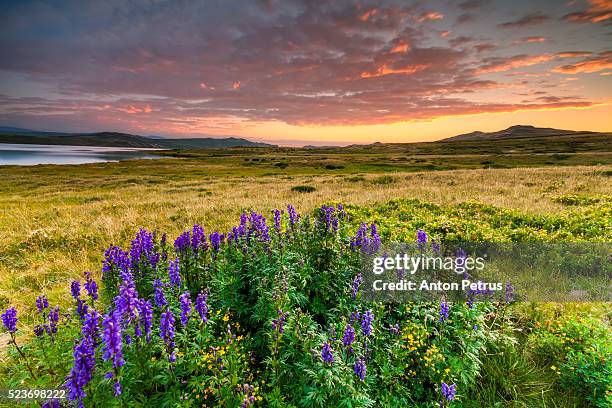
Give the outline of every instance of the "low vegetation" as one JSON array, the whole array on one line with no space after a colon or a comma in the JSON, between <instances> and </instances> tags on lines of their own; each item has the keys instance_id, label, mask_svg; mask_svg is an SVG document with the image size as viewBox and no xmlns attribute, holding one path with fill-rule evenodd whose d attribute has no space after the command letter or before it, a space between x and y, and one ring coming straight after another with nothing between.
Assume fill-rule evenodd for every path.
<instances>
[{"instance_id":1,"label":"low vegetation","mask_svg":"<svg viewBox=\"0 0 612 408\"><path fill-rule=\"evenodd\" d=\"M419 229L440 241L610 242L612 213L608 152L527 152L516 146L516 157L498 155L485 145L480 153L453 156L439 151L406 151L404 146L339 149L276 149L264 150L176 151L175 158L74 166L0 167L0 310L14 307L18 319L12 332L10 312L4 329L0 387L55 387L68 382L72 397L89 405L135 404L191 406L441 406L470 407L493 406L608 406L611 402L609 304L509 304L502 302L401 304L369 302L356 290L360 250L354 246L361 223L366 223L370 240L413 242ZM66 364L82 352L96 361L86 366ZM82 329L96 319L97 335ZM118 364L118 348L109 335L119 338L122 364ZM345 335L352 327L355 338L345 345ZM207 243L206 248L194 244L194 234ZM120 332L107 334L114 321ZM300 203L298 217L290 202ZM93 280L99 290L97 299L93 294ZM294 188L313 187L307 194ZM170 336L170 312L174 330Z\"/></svg>"}]
</instances>

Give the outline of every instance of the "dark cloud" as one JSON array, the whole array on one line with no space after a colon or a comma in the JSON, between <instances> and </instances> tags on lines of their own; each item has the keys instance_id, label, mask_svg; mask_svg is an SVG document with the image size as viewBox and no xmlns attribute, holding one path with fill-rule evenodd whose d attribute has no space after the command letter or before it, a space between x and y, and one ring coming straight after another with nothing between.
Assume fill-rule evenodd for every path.
<instances>
[{"instance_id":1,"label":"dark cloud","mask_svg":"<svg viewBox=\"0 0 612 408\"><path fill-rule=\"evenodd\" d=\"M490 3L490 0L468 0L462 2L458 5L460 9L467 10L475 10L485 6Z\"/></svg>"},{"instance_id":2,"label":"dark cloud","mask_svg":"<svg viewBox=\"0 0 612 408\"><path fill-rule=\"evenodd\" d=\"M538 25L550 20L550 17L545 15L541 13L532 13L519 18L519 19L499 24L498 27L503 28L519 28L531 26Z\"/></svg>"},{"instance_id":3,"label":"dark cloud","mask_svg":"<svg viewBox=\"0 0 612 408\"><path fill-rule=\"evenodd\" d=\"M458 16L456 22L461 25L462 24L466 24L474 21L478 18L473 14L467 13L463 13Z\"/></svg>"}]
</instances>

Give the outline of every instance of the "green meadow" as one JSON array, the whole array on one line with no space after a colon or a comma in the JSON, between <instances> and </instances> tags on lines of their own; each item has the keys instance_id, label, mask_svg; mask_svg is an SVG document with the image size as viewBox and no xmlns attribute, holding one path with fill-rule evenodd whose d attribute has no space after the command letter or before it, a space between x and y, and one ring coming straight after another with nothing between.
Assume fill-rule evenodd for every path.
<instances>
[{"instance_id":1,"label":"green meadow","mask_svg":"<svg viewBox=\"0 0 612 408\"><path fill-rule=\"evenodd\" d=\"M338 354L333 369L309 354L306 345L320 354L322 344L337 341L327 337L326 323L343 331L352 300L345 290L350 285L352 260L338 254L341 265L321 254L309 259L321 247L338 252L363 223L375 223L382 241L414 241L418 229L425 231L431 239L492 242L611 242L612 236L612 151L609 135L479 142L426 143L317 148L241 148L158 152L160 159L77 165L1 166L0 175L0 310L14 305L19 312L18 343L24 344L39 375L33 380L21 358L8 344L9 336L2 333L2 386L59 387L56 378L66 378L70 365L48 360L42 353L54 352L65 361L72 359L72 339L79 330L76 320L66 321L50 348L39 350L32 329L39 319L34 300L41 294L70 314L76 311L69 294L71 282L89 271L100 281L104 252L111 244L127 248L140 228L157 232L155 248L168 249L158 242L161 233L168 233L170 248L175 237L199 223L206 232L231 230L244 211L255 211L272 221L272 211L292 204L303 217L319 218L321 205L344 205L347 215L337 236L321 238L319 232L304 229L301 236L289 239L277 265L270 258L252 259L252 276L279 280L277 275L265 275L278 266L296 279L288 284L298 294L279 303L260 305L275 289L263 288L242 306L226 296L239 285L227 275L237 255L228 247L223 254L229 269L213 268L205 275L224 289L211 289L210 307L217 310L209 333L184 331L184 338L216 348L227 315L253 355L250 363L240 351L227 346L226 351L247 367L244 378L223 377L223 373L179 365L208 352L190 345L178 355L175 377L148 379L128 364L122 370L124 404L131 407L135 401L171 406L237 406L254 391L234 391L242 382L258 385L256 402L262 406L434 406L439 381L454 382L461 388L452 406L549 407L605 406L611 401L609 304L594 303L485 306L472 310L463 306L451 307L452 325L442 331L418 316L438 315L438 305L373 307L382 320L374 325L380 341L368 345L383 350L382 338L398 347L371 360L371 380L355 383L352 357ZM288 328L308 331L306 338L286 338L286 345L280 345L279 334L260 332L274 316L275 307L302 311L287 318ZM328 273L342 283L326 292L323 287L308 293L313 303L299 297L307 290L295 282L307 275L290 259L301 259L309 265L308 275ZM91 391L98 401L112 401L109 382L100 375ZM163 346L147 354L156 370L167 370ZM180 375L200 381L179 392ZM383 331L397 323L402 335L397 340ZM484 328L483 334L473 338L471 318ZM320 246L306 251L301 239ZM310 377L295 377L300 366ZM343 305L330 306L336 294ZM385 358L396 358L396 365L383 363ZM329 311L345 313L344 317L332 317ZM111 298L103 298L102 308L111 303ZM141 382L155 384L139 389ZM299 353L297 340L305 344Z\"/></svg>"}]
</instances>

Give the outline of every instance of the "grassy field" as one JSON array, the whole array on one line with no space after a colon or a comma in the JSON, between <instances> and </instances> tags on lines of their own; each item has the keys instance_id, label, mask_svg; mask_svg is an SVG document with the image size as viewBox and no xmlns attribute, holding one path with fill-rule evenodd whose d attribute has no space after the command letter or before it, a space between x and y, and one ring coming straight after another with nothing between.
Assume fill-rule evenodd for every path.
<instances>
[{"instance_id":1,"label":"grassy field","mask_svg":"<svg viewBox=\"0 0 612 408\"><path fill-rule=\"evenodd\" d=\"M237 149L165 152L166 158L113 163L57 166L0 166L0 309L15 305L20 319L19 339L43 376L34 382L15 351L5 360L7 333L1 335L0 385L23 383L57 387L57 375L67 376L66 361L73 359L71 344L80 331L80 319L67 319L51 347L57 358L48 361L43 347L40 356L31 331L37 318L34 299L44 292L52 304L73 312L74 304L68 294L71 281L89 271L99 279L104 250L111 244L127 247L140 228L167 233L171 240L197 222L208 232L231 229L244 209L255 210L271 220L273 210L292 203L301 214L311 213L325 203L343 203L349 216L342 233L352 235L359 222L376 222L382 241L412 241L418 228L438 240L509 241L611 241L612 228L612 153L607 138L577 140L570 138L553 143L516 141L488 143L473 142L308 149ZM377 309L381 319L400 322L403 335L400 339L378 322L379 343L398 342L394 347L377 349L392 353L373 364L369 389L355 382L352 357L333 366L344 389L349 389L354 406L365 406L382 384L405 384L405 388L389 391L413 402L430 398L440 381L457 381L462 390L460 407L490 406L583 406L585 388L599 399L606 398L608 348L610 307L602 304L552 305L519 304L509 310L453 306L454 319L443 336L419 319L422 313L438 315L437 305ZM242 327L257 361L247 361L239 348L235 357L251 368L267 366L260 380L245 370L243 381L260 385L267 405L278 401L280 389L295 397L306 388L327 403L347 398L332 382L300 377L301 385L286 379L298 372L293 365L284 366L285 374L276 374L274 351L267 361L268 322L281 306L270 304L256 324L249 317L259 309L243 310L243 302L221 294L237 282L222 270L210 280L215 282L213 327L225 327L226 317L237 312L235 331ZM311 364L313 372L329 376L329 367L310 355L327 332L305 314L290 315L288 326L310 325L309 336L286 337L289 361L298 349L304 351L296 365ZM325 248L329 236L313 233L310 251L288 238L291 255L278 251L283 271L304 275L295 282L313 278L303 263L290 261ZM134 398L173 399L184 386L163 381L143 390L140 386L130 387L130 381L153 383L127 367L121 380ZM344 318L330 317L328 312L337 298L324 283L320 289L303 298L317 301L300 305L320 321L328 319L341 331ZM219 379L217 402L244 398L235 392L237 384L218 374L201 374L202 387ZM267 265L268 259L261 250L253 252L262 264L246 273L244 279L276 269ZM349 282L353 273L329 258L338 282ZM183 356L188 379L202 350ZM166 373L166 358L156 349L150 364ZM97 399L110 395L108 381L100 378L95 393ZM419 363L433 353L441 359L433 368ZM412 353L412 334L420 334L423 348ZM340 283L342 309L352 302ZM266 291L253 305L278 299ZM390 368L401 374L399 383L386 377ZM196 400L204 390L196 384L189 397ZM393 406L382 393L376 397L382 406ZM224 341L222 332L205 342ZM306 264L317 265L321 258L316 254ZM592 358L603 363L592 372ZM396 361L399 367L387 367L387 361ZM227 262L236 259L229 248ZM318 302L333 302L322 309ZM290 311L297 305L283 304ZM564 345L571 340L572 352Z\"/></svg>"},{"instance_id":2,"label":"grassy field","mask_svg":"<svg viewBox=\"0 0 612 408\"><path fill-rule=\"evenodd\" d=\"M28 303L35 294L44 291L55 301L61 301L61 289L86 269L98 274L101 253L110 243L125 244L139 227L176 234L196 222L208 229L226 229L246 207L266 214L291 202L304 213L329 200L360 205L374 205L398 197L415 198L432 203L450 205L472 200L531 213L558 213L574 207L555 198L563 195L594 196L611 194L610 171L612 158L609 139L599 136L588 139L556 138L554 143L514 141L487 143L475 142L358 146L346 148L298 149L237 149L171 152L173 158L71 166L44 165L30 167L0 166L0 305Z\"/></svg>"}]
</instances>

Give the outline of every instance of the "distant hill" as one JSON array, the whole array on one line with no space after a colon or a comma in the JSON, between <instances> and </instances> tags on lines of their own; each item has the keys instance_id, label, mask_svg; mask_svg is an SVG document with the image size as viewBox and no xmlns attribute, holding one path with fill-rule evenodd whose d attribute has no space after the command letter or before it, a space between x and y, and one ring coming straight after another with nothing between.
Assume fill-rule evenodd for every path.
<instances>
[{"instance_id":1,"label":"distant hill","mask_svg":"<svg viewBox=\"0 0 612 408\"><path fill-rule=\"evenodd\" d=\"M539 128L528 125L517 125L495 132L486 132L476 131L469 133L455 136L441 140L445 142L452 141L468 141L491 140L529 138L538 137L561 136L578 135L582 134L587 135L592 135L598 132L582 131L577 131L563 130L551 128Z\"/></svg>"},{"instance_id":2,"label":"distant hill","mask_svg":"<svg viewBox=\"0 0 612 408\"><path fill-rule=\"evenodd\" d=\"M62 145L87 146L120 147L146 148L177 149L219 148L230 147L277 147L274 145L250 141L246 139L232 137L224 138L194 138L176 139L155 137L148 137L124 133L110 132L88 133L81 134L77 133L45 132L11 127L0 127L0 143L25 144Z\"/></svg>"}]
</instances>

